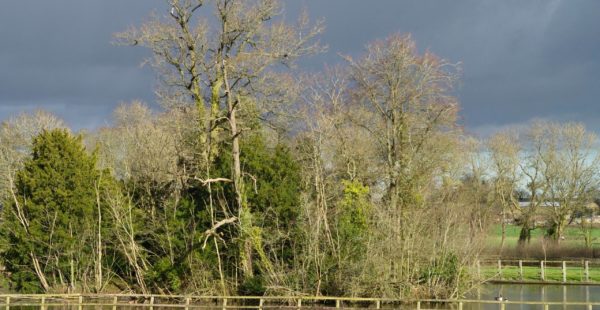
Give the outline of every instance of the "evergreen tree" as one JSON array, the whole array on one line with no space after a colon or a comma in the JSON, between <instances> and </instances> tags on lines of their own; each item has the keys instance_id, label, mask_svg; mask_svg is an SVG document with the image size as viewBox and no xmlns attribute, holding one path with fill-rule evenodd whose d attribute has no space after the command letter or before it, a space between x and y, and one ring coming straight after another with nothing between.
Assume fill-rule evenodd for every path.
<instances>
[{"instance_id":1,"label":"evergreen tree","mask_svg":"<svg viewBox=\"0 0 600 310\"><path fill-rule=\"evenodd\" d=\"M98 213L98 186L101 174L96 168L96 158L86 152L80 136L72 136L67 130L57 129L50 131L44 131L34 138L31 158L26 161L22 170L17 173L16 184L16 197L11 201L7 202L0 231L2 242L2 256L14 289L24 292L34 292L59 287L67 288L71 291L80 289L79 284L82 278L92 279L93 275L85 274L94 270L95 241Z\"/></svg>"}]
</instances>

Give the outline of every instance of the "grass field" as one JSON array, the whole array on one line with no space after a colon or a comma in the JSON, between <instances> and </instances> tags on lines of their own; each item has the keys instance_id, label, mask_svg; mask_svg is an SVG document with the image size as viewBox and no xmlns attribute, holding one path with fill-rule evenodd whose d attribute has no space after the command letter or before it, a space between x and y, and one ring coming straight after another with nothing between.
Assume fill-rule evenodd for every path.
<instances>
[{"instance_id":1,"label":"grass field","mask_svg":"<svg viewBox=\"0 0 600 310\"><path fill-rule=\"evenodd\" d=\"M561 241L561 244L568 247L579 246L584 247L585 243L582 231L577 227L570 226L565 229L565 239ZM507 225L506 230L506 235L505 246L510 248L517 245L520 232L520 226L511 225ZM501 243L502 229L501 225L499 224L494 226L489 235L487 244L491 247L499 247ZM539 228L532 231L532 235L531 244L540 243L543 238L545 231L543 228ZM593 246L600 247L600 228L594 228L592 231L592 236Z\"/></svg>"},{"instance_id":2,"label":"grass field","mask_svg":"<svg viewBox=\"0 0 600 310\"><path fill-rule=\"evenodd\" d=\"M551 242L545 242L544 236L545 230L541 228L533 231L531 242L524 248L517 247L521 227L514 225L507 225L505 245L503 251L500 251L501 237L502 230L501 225L495 225L488 234L486 255L495 259L499 257L513 259L511 263L505 261L500 274L496 263L492 260L481 266L481 274L484 279L524 281L541 281L541 270L539 264L526 263L523 267L523 273L522 278L515 259L546 260L571 260L567 264L567 282L580 282L585 281L585 276L582 260L591 260L596 262L590 265L589 276L589 282L600 282L600 267L597 262L600 253L600 228L593 228L592 233L592 249L586 249L582 231L577 227L568 227L565 231L565 239L558 244ZM556 282L562 282L563 278L560 263L552 263L545 266L545 281ZM582 262L572 261L580 258Z\"/></svg>"}]
</instances>

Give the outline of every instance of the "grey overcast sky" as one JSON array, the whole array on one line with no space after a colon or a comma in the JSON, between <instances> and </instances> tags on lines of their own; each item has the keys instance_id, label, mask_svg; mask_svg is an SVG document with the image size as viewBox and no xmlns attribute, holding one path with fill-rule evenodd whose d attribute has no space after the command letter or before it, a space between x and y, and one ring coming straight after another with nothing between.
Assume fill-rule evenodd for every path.
<instances>
[{"instance_id":1,"label":"grey overcast sky","mask_svg":"<svg viewBox=\"0 0 600 310\"><path fill-rule=\"evenodd\" d=\"M534 118L584 122L591 129L600 132L600 0L306 0L285 0L285 14L290 21L305 7L312 19L324 17L327 29L320 40L329 46L328 52L301 62L310 70L322 68L325 63L341 63L338 53L359 56L368 42L395 33L411 33L421 51L427 49L448 60L462 63L463 73L461 83L456 92L462 106L462 122L468 131L484 135L504 127L522 124ZM153 91L155 76L150 68L139 66L148 53L143 49L111 45L112 34L133 25L138 25L153 11L163 15L167 10L166 0L17 0L0 2L0 120L23 111L42 108L60 115L75 129L96 128L109 122L112 109L120 102L138 99L151 103L155 102Z\"/></svg>"}]
</instances>

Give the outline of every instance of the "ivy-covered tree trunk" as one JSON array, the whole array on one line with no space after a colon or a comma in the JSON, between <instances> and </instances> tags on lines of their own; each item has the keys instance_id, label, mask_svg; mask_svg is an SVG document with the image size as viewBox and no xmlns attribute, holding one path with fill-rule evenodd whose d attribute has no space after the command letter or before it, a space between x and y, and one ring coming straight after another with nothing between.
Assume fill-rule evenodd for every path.
<instances>
[{"instance_id":1,"label":"ivy-covered tree trunk","mask_svg":"<svg viewBox=\"0 0 600 310\"><path fill-rule=\"evenodd\" d=\"M525 215L522 220L521 226L522 225L519 236L518 243L519 247L524 246L530 242L531 238L531 233L535 228L535 226L533 222L532 224L532 220L529 215Z\"/></svg>"}]
</instances>

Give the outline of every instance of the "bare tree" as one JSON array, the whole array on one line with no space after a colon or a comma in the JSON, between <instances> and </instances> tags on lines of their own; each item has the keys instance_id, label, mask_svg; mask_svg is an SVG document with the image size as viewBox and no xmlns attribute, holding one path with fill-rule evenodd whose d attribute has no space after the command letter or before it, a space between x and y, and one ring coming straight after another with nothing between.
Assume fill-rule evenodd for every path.
<instances>
[{"instance_id":1,"label":"bare tree","mask_svg":"<svg viewBox=\"0 0 600 310\"><path fill-rule=\"evenodd\" d=\"M372 138L379 142L378 149L380 156L384 159L387 189L386 194L390 213L396 222L393 229L398 240L408 240L403 228L407 224L409 207L420 207L425 201L422 197L423 186L429 183L434 172L439 169L440 160L446 155L438 149L442 144L452 140L457 110L456 101L448 93L456 79L455 71L456 67L428 52L423 55L418 54L414 43L409 36L394 35L383 41L378 41L367 46L367 55L356 61L347 57L352 69L352 79L356 86L355 99L377 116L370 123L362 125L372 133ZM404 253L404 246L402 241L398 250ZM400 275L402 269L410 266L400 266Z\"/></svg>"},{"instance_id":2,"label":"bare tree","mask_svg":"<svg viewBox=\"0 0 600 310\"><path fill-rule=\"evenodd\" d=\"M388 188L388 197L391 209L399 212L400 227L403 209L414 202L416 188L410 188L418 183L419 171L410 171L419 166L417 162L426 151L427 145L446 129L451 129L455 120L457 109L456 101L447 94L457 77L452 71L455 67L430 53L418 55L413 40L408 36L395 35L384 41L378 41L369 45L367 55L358 61L348 58L353 71L352 76L357 88L356 97L379 117L376 123L366 125L380 141L381 155L385 157ZM425 161L420 163L426 165Z\"/></svg>"},{"instance_id":3,"label":"bare tree","mask_svg":"<svg viewBox=\"0 0 600 310\"><path fill-rule=\"evenodd\" d=\"M501 220L502 232L500 248L500 253L503 250L506 238L506 232L507 214L519 211L520 206L518 194L518 190L520 178L520 171L519 167L520 161L519 155L520 149L519 141L514 133L506 132L501 132L491 137L488 142L488 148L490 156L491 168L493 174L494 194L494 200L500 208L502 216Z\"/></svg>"},{"instance_id":4,"label":"bare tree","mask_svg":"<svg viewBox=\"0 0 600 310\"><path fill-rule=\"evenodd\" d=\"M100 166L110 169L114 176L127 185L101 192L102 199L107 201L110 219L115 227L112 232L116 238L115 246L127 260L138 287L144 292L150 291L144 277L151 265L147 256L152 255L165 256L171 264L176 264L176 259L179 255L173 244L181 240L175 240L171 218L175 218L184 191L192 186L197 169L194 154L198 147L196 120L192 113L177 108L161 113L154 113L140 101L129 104L123 104L116 109L114 127L101 129L96 135L89 137L89 143L97 144ZM156 240L165 240L157 243L153 253L149 253L138 241L139 227L138 221L145 221L150 231L160 231L151 235ZM196 232L191 228L185 235L186 251L190 252L194 245ZM143 211L143 218L138 214ZM193 218L188 221L193 224ZM185 223L190 227L194 225Z\"/></svg>"},{"instance_id":5,"label":"bare tree","mask_svg":"<svg viewBox=\"0 0 600 310\"><path fill-rule=\"evenodd\" d=\"M236 194L236 205L240 237L246 240L242 244L240 261L243 277L252 277L252 228L251 211L246 201L242 169L240 159L240 138L246 128L238 116L258 101L271 101L272 97L256 95L269 93L268 89L261 90L261 86L270 84L262 83L270 74L270 69L282 65L289 65L300 56L312 53L320 49L312 40L322 29L320 24L311 28L305 15L300 18L296 27L274 19L282 12L277 0L253 1L218 0L214 1L170 0L171 10L167 19L156 17L138 29L133 29L117 36L126 43L143 45L151 49L156 57L150 62L158 68L163 82L158 95L167 106L193 104L197 108L199 126L204 129L200 137L204 170L198 177L207 186L212 196L211 184L218 181L231 180ZM232 176L214 176L211 171L211 163L219 153L217 139L228 141L231 145ZM215 24L199 17L199 11L210 8L212 3ZM211 195L210 204L213 211L213 199Z\"/></svg>"},{"instance_id":6,"label":"bare tree","mask_svg":"<svg viewBox=\"0 0 600 310\"><path fill-rule=\"evenodd\" d=\"M547 185L544 181L544 174L547 169L543 156L548 145L548 141L545 137L545 125L540 122L534 122L524 133L518 141L520 143L519 168L520 174L523 178L525 190L527 201L524 205L519 204L519 208L518 212L521 229L519 237L519 245L523 246L531 241L531 232L536 228L536 218L541 206L546 204Z\"/></svg>"},{"instance_id":7,"label":"bare tree","mask_svg":"<svg viewBox=\"0 0 600 310\"><path fill-rule=\"evenodd\" d=\"M370 45L367 56L355 61L350 58L350 70L334 69L324 76L310 77L304 99L303 130L297 139L298 156L303 160L306 194L303 204L302 228L307 237L304 243L299 278L318 294L326 287L335 287L353 295L414 296L417 291L424 296L456 296L460 294L462 282L432 274L424 275L424 270L452 268L469 264L478 251L481 234L473 238L469 224L475 208L459 199L461 178L466 164L459 129L455 126L456 102L447 92L454 79L454 67L430 54L419 55L409 37L393 36L387 40ZM343 227L339 226L344 206L366 198L368 208L366 229L357 222L355 241L361 240L360 254L348 258L343 237ZM352 194L348 196L348 180L352 181ZM314 274L314 284L305 278ZM469 241L457 243L455 238Z\"/></svg>"},{"instance_id":8,"label":"bare tree","mask_svg":"<svg viewBox=\"0 0 600 310\"><path fill-rule=\"evenodd\" d=\"M548 233L558 242L564 237L564 230L567 225L572 222L577 212L582 210L593 201L593 193L598 187L597 169L600 159L593 149L597 140L595 135L588 133L583 125L574 123L560 124L551 124L546 125L547 147L542 157L546 167L544 177L547 188L546 194L548 207L551 211L550 216L551 226Z\"/></svg>"}]
</instances>

